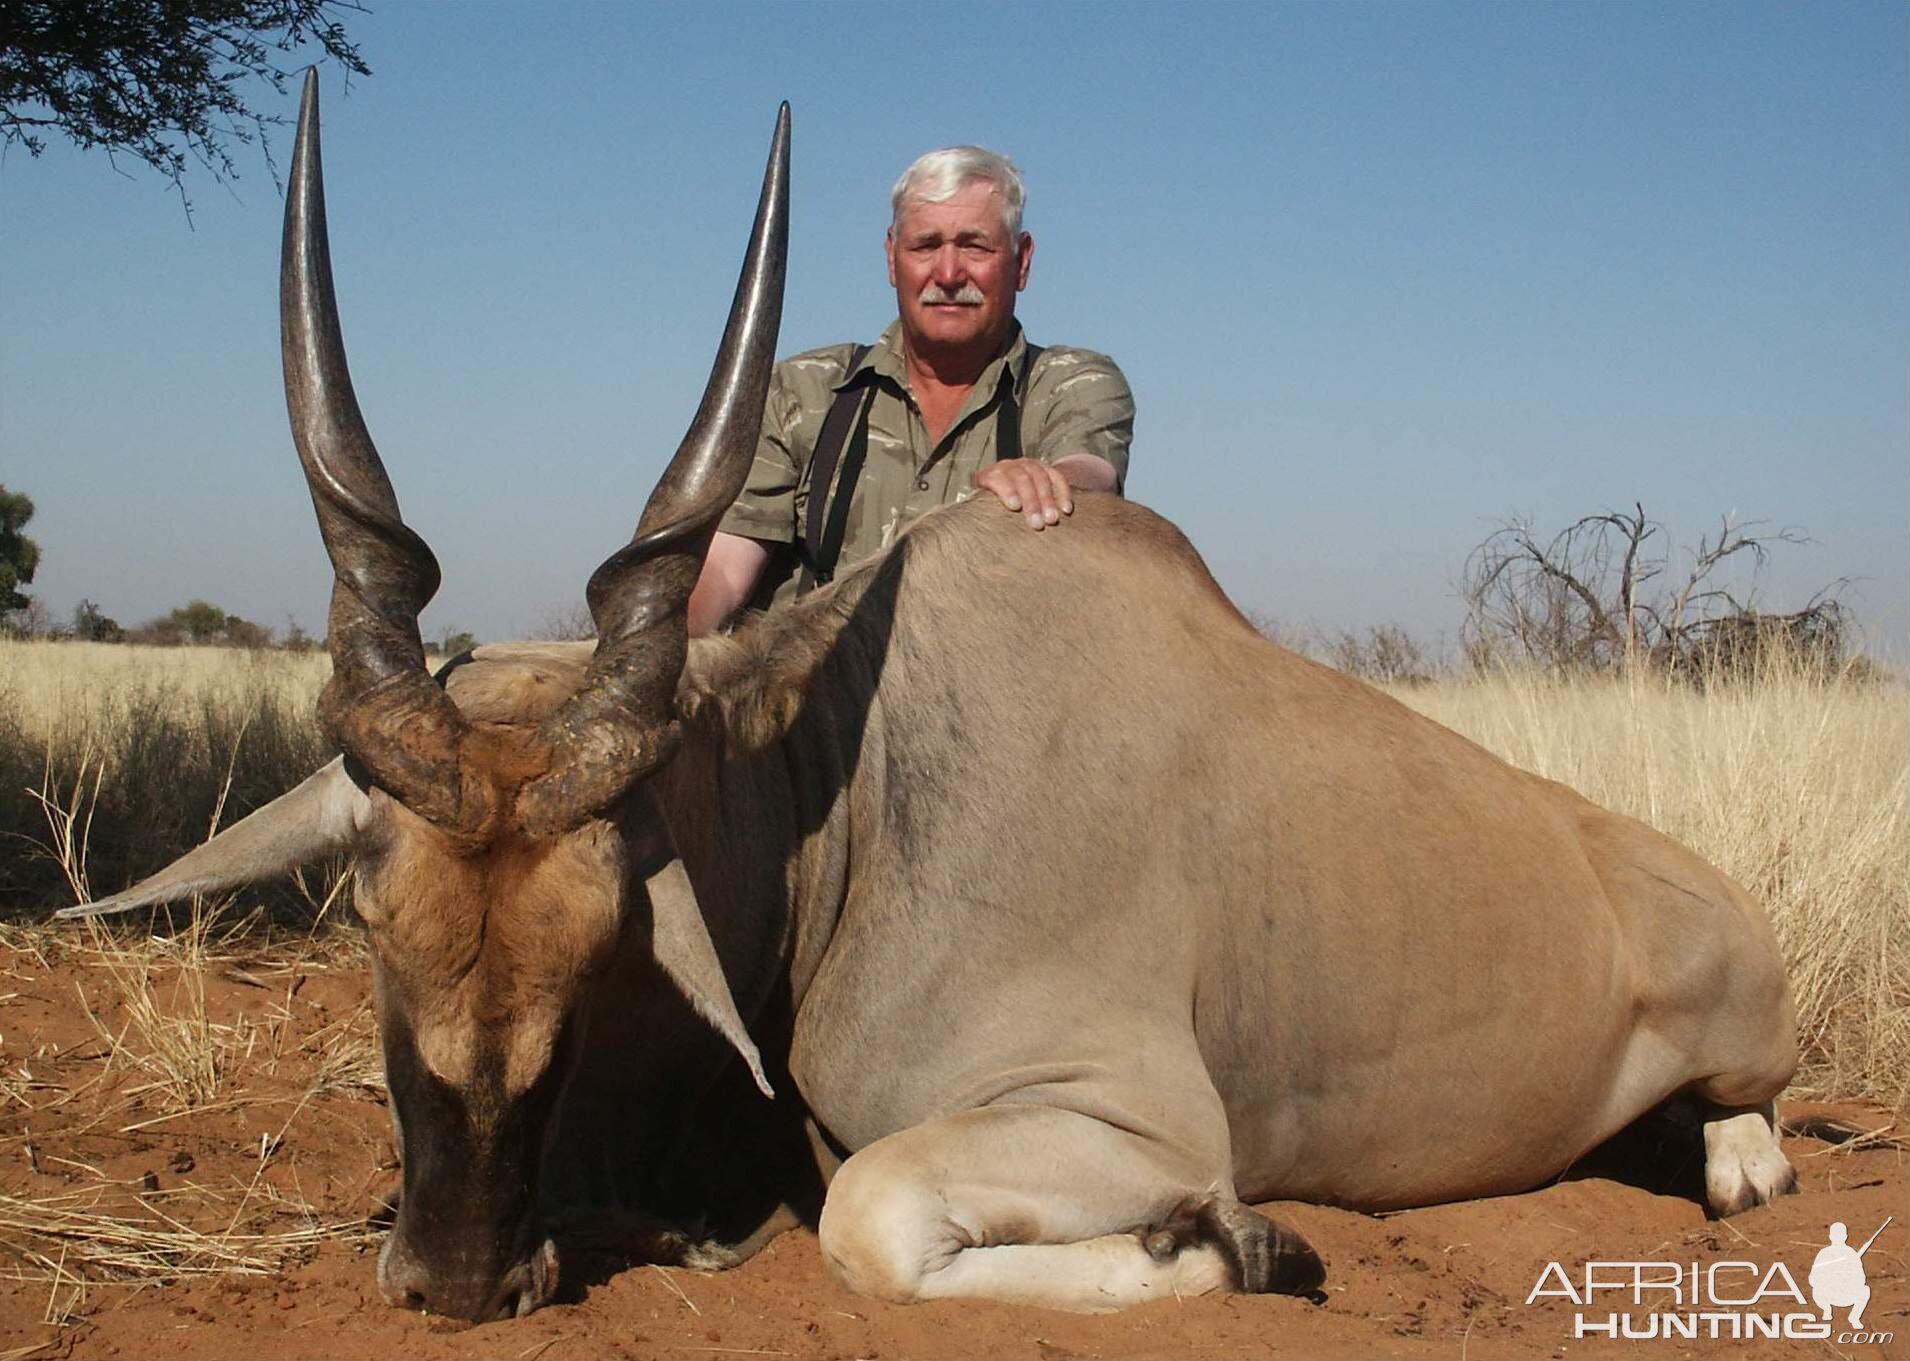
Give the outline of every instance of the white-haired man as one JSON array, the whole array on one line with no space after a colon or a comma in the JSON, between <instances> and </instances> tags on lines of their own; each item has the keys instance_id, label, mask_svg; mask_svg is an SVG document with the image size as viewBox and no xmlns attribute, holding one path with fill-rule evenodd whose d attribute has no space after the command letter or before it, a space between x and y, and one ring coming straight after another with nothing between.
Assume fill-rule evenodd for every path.
<instances>
[{"instance_id":1,"label":"white-haired man","mask_svg":"<svg viewBox=\"0 0 1910 1361\"><path fill-rule=\"evenodd\" d=\"M1125 481L1134 410L1125 377L1107 356L1072 347L1029 346L1015 318L1016 296L1028 283L1035 242L1022 226L1025 189L1012 161L984 148L961 146L930 152L916 161L895 184L885 249L900 316L874 346L836 345L798 355L776 367L754 465L744 491L720 524L688 609L693 635L719 628L745 603L774 607L891 543L902 527L932 508L986 489L1037 532L1071 514L1073 489L1119 491Z\"/></svg>"}]
</instances>

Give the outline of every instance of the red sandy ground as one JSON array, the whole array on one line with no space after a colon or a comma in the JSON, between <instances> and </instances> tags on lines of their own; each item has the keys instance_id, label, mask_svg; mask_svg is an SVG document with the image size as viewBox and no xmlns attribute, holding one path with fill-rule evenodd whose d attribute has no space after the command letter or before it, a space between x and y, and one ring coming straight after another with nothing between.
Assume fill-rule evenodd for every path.
<instances>
[{"instance_id":1,"label":"red sandy ground","mask_svg":"<svg viewBox=\"0 0 1910 1361\"><path fill-rule=\"evenodd\" d=\"M1786 1150L1801 1174L1802 1194L1726 1222L1711 1221L1691 1199L1581 1174L1528 1194L1377 1217L1292 1203L1267 1207L1309 1237L1329 1265L1326 1302L1238 1296L1164 1302L1111 1316L1080 1316L979 1302L894 1307L848 1294L827 1278L812 1234L791 1232L737 1271L710 1275L569 1255L562 1301L522 1320L472 1327L386 1308L373 1285L376 1236L364 1223L396 1180L380 1094L361 1084L309 1096L325 1041L370 1036L362 969L259 958L220 960L207 975L207 1014L221 1025L248 1019L255 1039L211 1104L178 1116L124 1060L113 1064L79 997L115 1035L125 1021L117 987L88 951L68 951L52 962L0 947L0 1194L13 1198L0 1225L0 1361L36 1356L439 1358L736 1357L1910 1357L1909 1219L1902 1135L1890 1114L1854 1105L1788 1105ZM1574 1339L1570 1301L1525 1302L1549 1260L1580 1280L1584 1261L1784 1262L1801 1288L1831 1220L1846 1222L1854 1246L1896 1214L1865 1260L1873 1295L1865 1322L1890 1342ZM95 1187L103 1210L160 1225L162 1215L215 1235L233 1223L281 1233L317 1218L337 1236L295 1252L270 1272L113 1281L94 1268L80 1300L71 1284L54 1290L32 1254L78 1267L84 1244L34 1236L30 1204ZM1626 1304L1615 1295L1590 1312L1596 1319ZM1481 1119L1518 1119L1518 1112L1481 1110ZM171 976L161 971L158 996L171 998Z\"/></svg>"}]
</instances>

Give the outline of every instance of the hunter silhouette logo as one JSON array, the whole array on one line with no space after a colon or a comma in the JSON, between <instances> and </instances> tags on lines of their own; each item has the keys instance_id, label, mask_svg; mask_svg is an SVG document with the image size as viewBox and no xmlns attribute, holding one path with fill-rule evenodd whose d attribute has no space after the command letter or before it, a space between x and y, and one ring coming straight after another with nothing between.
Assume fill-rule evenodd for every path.
<instances>
[{"instance_id":1,"label":"hunter silhouette logo","mask_svg":"<svg viewBox=\"0 0 1910 1361\"><path fill-rule=\"evenodd\" d=\"M1630 1340L1707 1338L1749 1342L1767 1339L1819 1340L1845 1344L1888 1344L1894 1334L1865 1331L1863 1316L1871 1298L1863 1257L1895 1218L1889 1215L1860 1247L1849 1246L1847 1225L1837 1221L1827 1227L1828 1244L1816 1252L1806 1279L1809 1296L1784 1261L1671 1261L1593 1260L1580 1263L1576 1275L1556 1261L1546 1263L1527 1298L1528 1306L1549 1297L1568 1301L1575 1307L1572 1336ZM1836 1310L1847 1311L1849 1330L1837 1331L1830 1320Z\"/></svg>"},{"instance_id":2,"label":"hunter silhouette logo","mask_svg":"<svg viewBox=\"0 0 1910 1361\"><path fill-rule=\"evenodd\" d=\"M1812 1299L1828 1321L1835 1309L1849 1308L1848 1320L1852 1329L1863 1330L1863 1313L1871 1295L1862 1258L1894 1216L1889 1216L1860 1248L1853 1251L1847 1244L1847 1228L1842 1222L1832 1222L1828 1230L1829 1244L1817 1253L1808 1277Z\"/></svg>"}]
</instances>

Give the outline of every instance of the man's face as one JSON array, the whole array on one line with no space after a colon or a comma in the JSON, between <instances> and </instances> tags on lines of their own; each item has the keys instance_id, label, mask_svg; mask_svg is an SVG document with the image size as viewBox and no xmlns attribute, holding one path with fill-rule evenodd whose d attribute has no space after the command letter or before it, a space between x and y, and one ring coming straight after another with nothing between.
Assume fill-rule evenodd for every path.
<instances>
[{"instance_id":1,"label":"man's face","mask_svg":"<svg viewBox=\"0 0 1910 1361\"><path fill-rule=\"evenodd\" d=\"M1016 293L1026 286L1033 253L1033 240L1025 231L1014 241L1005 230L1001 192L988 181L970 181L945 203L907 202L900 220L890 230L886 244L890 282L895 287L904 333L914 349L975 349L991 356L1012 330Z\"/></svg>"}]
</instances>

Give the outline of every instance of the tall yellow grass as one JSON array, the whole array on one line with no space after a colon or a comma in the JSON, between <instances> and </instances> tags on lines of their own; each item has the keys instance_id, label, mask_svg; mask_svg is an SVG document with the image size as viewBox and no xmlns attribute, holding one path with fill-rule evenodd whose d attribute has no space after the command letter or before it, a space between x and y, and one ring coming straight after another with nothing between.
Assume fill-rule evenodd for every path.
<instances>
[{"instance_id":1,"label":"tall yellow grass","mask_svg":"<svg viewBox=\"0 0 1910 1361\"><path fill-rule=\"evenodd\" d=\"M324 656L204 649L167 649L80 643L0 642L0 914L42 913L84 894L115 892L281 792L323 760L327 745L314 719L314 701L330 669Z\"/></svg>"},{"instance_id":2,"label":"tall yellow grass","mask_svg":"<svg viewBox=\"0 0 1910 1361\"><path fill-rule=\"evenodd\" d=\"M1704 691L1648 673L1619 678L1562 678L1525 672L1395 690L1396 697L1523 768L1570 785L1605 807L1636 817L1684 843L1727 872L1768 908L1786 958L1798 1006L1803 1062L1794 1091L1814 1096L1865 1096L1902 1109L1910 1086L1910 694L1900 684L1846 684L1803 669L1775 666L1753 681Z\"/></svg>"},{"instance_id":3,"label":"tall yellow grass","mask_svg":"<svg viewBox=\"0 0 1910 1361\"><path fill-rule=\"evenodd\" d=\"M275 692L309 711L331 670L323 652L297 653L205 647L164 648L79 642L29 642L0 639L0 697L10 701L23 728L42 737L97 725L132 693L162 692L178 701L182 710L203 708L203 700L220 707L241 707L255 702L261 691Z\"/></svg>"}]
</instances>

